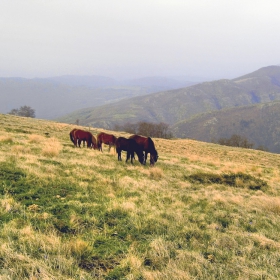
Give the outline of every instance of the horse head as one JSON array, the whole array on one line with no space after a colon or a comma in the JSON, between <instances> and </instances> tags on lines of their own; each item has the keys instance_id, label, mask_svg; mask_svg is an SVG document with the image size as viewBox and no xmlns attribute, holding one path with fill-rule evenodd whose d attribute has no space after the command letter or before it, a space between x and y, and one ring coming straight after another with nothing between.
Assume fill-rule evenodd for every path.
<instances>
[{"instance_id":1,"label":"horse head","mask_svg":"<svg viewBox=\"0 0 280 280\"><path fill-rule=\"evenodd\" d=\"M150 153L150 165L153 166L154 166L154 165L157 161L159 156L158 155L157 149L156 151L155 149L153 153Z\"/></svg>"}]
</instances>

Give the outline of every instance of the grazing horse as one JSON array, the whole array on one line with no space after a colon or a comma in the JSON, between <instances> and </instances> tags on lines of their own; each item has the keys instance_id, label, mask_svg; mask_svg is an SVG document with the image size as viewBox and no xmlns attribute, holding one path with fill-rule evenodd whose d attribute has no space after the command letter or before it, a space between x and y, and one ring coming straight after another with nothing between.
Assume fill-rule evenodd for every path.
<instances>
[{"instance_id":1,"label":"grazing horse","mask_svg":"<svg viewBox=\"0 0 280 280\"><path fill-rule=\"evenodd\" d=\"M127 151L126 163L130 158L133 165L134 153L136 153L137 154L139 162L142 164L144 163L144 155L142 147L136 143L137 142L133 139L129 139L122 137L118 137L115 143L116 149L117 154L118 152L118 160L121 161L121 154L122 150Z\"/></svg>"},{"instance_id":2,"label":"grazing horse","mask_svg":"<svg viewBox=\"0 0 280 280\"><path fill-rule=\"evenodd\" d=\"M73 129L70 133L70 138L72 142L73 142L76 147L78 146L80 147L82 141L86 142L87 143L87 147L90 148L92 146L93 136L90 132L79 129Z\"/></svg>"},{"instance_id":3,"label":"grazing horse","mask_svg":"<svg viewBox=\"0 0 280 280\"><path fill-rule=\"evenodd\" d=\"M70 133L70 139L73 143L76 147L77 145L75 143L75 131L79 130L75 128L76 129L73 129ZM83 142L83 146L85 146L85 141L81 141Z\"/></svg>"},{"instance_id":4,"label":"grazing horse","mask_svg":"<svg viewBox=\"0 0 280 280\"><path fill-rule=\"evenodd\" d=\"M150 154L150 165L153 166L157 161L158 157L158 153L155 147L153 140L149 137L145 137L137 135L133 135L129 137L129 139L133 139L141 146L145 153L144 165L145 163L146 165L147 155L149 152Z\"/></svg>"},{"instance_id":5,"label":"grazing horse","mask_svg":"<svg viewBox=\"0 0 280 280\"><path fill-rule=\"evenodd\" d=\"M111 146L115 146L116 138L114 135L105 133L104 132L100 132L97 136L97 147L101 152L102 150L102 143L107 144L105 145L109 145L109 153L110 151Z\"/></svg>"}]
</instances>

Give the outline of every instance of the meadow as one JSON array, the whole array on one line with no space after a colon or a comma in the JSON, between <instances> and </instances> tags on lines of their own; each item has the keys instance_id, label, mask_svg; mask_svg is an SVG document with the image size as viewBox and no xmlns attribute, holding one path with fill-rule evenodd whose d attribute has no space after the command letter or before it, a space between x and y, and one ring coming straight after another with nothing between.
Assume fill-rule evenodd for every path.
<instances>
[{"instance_id":1,"label":"meadow","mask_svg":"<svg viewBox=\"0 0 280 280\"><path fill-rule=\"evenodd\" d=\"M133 164L125 162L125 152L120 163L113 148L110 153L105 145L103 152L83 147L77 149L70 140L69 133L75 127L91 131L96 136L101 129L66 124L44 120L5 115L0 115L0 280L21 279L126 279L130 280L213 279L280 279L280 155L257 150L228 147L186 139L153 139L160 157L154 167L144 166L137 161ZM130 136L126 133L108 131L116 136Z\"/></svg>"}]
</instances>

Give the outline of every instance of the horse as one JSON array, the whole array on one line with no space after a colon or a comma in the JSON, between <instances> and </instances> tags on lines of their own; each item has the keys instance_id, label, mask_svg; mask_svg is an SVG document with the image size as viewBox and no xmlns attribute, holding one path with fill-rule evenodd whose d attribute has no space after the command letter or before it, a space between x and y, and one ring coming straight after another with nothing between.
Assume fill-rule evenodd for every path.
<instances>
[{"instance_id":1,"label":"horse","mask_svg":"<svg viewBox=\"0 0 280 280\"><path fill-rule=\"evenodd\" d=\"M75 128L76 129L73 129L70 133L70 139L73 143L76 147L77 145L75 143L75 131L79 130ZM85 142L87 141L81 141L83 142L83 146L85 146Z\"/></svg>"},{"instance_id":2,"label":"horse","mask_svg":"<svg viewBox=\"0 0 280 280\"><path fill-rule=\"evenodd\" d=\"M116 138L114 135L105 133L104 132L100 132L97 136L97 147L101 152L102 150L102 143L107 144L105 145L109 145L109 153L110 151L111 146L115 146Z\"/></svg>"},{"instance_id":3,"label":"horse","mask_svg":"<svg viewBox=\"0 0 280 280\"><path fill-rule=\"evenodd\" d=\"M70 133L70 138L72 142L73 142L76 147L81 147L81 142L87 142L87 147L89 148L93 147L95 150L96 146L96 140L94 136L88 131L87 131L80 129L73 129Z\"/></svg>"},{"instance_id":4,"label":"horse","mask_svg":"<svg viewBox=\"0 0 280 280\"><path fill-rule=\"evenodd\" d=\"M158 153L156 149L153 141L150 137L146 137L134 134L129 137L129 139L133 139L135 140L137 144L141 146L145 153L144 162L145 165L146 163L148 153L150 153L150 165L153 166L157 162L158 158Z\"/></svg>"},{"instance_id":5,"label":"horse","mask_svg":"<svg viewBox=\"0 0 280 280\"><path fill-rule=\"evenodd\" d=\"M122 137L118 137L115 143L116 149L117 154L118 152L118 160L121 161L121 154L122 150L127 151L126 163L130 158L133 165L134 153L136 153L137 154L139 162L142 164L144 163L144 155L142 147L139 144L138 145L134 139L129 139Z\"/></svg>"}]
</instances>

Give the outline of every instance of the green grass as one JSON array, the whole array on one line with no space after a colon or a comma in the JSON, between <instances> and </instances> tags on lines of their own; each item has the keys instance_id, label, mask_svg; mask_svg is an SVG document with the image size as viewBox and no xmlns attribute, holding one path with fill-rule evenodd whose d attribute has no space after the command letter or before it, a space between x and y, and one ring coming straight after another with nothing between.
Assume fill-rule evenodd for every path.
<instances>
[{"instance_id":1,"label":"green grass","mask_svg":"<svg viewBox=\"0 0 280 280\"><path fill-rule=\"evenodd\" d=\"M85 148L74 148L69 138L69 132L74 126L47 121L0 115L1 131L0 146L0 279L277 279L279 274L280 223L279 172L280 158L276 155L264 152L226 147L189 140L174 140L154 139L160 158L154 167L142 166L137 161L133 164L118 161L113 149L109 154L106 146L103 153ZM127 136L126 133L113 133L117 136ZM96 135L100 130L90 129Z\"/></svg>"}]
</instances>

